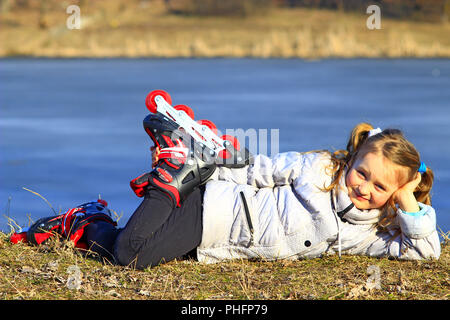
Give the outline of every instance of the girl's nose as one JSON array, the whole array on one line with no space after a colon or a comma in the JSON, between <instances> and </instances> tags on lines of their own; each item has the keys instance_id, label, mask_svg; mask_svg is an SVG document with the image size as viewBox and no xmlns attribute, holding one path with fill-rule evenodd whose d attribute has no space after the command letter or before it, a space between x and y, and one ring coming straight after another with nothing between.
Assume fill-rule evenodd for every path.
<instances>
[{"instance_id":1,"label":"girl's nose","mask_svg":"<svg viewBox=\"0 0 450 320\"><path fill-rule=\"evenodd\" d=\"M368 195L369 191L369 187L367 183L364 182L362 183L358 186L358 190L361 195L363 196Z\"/></svg>"}]
</instances>

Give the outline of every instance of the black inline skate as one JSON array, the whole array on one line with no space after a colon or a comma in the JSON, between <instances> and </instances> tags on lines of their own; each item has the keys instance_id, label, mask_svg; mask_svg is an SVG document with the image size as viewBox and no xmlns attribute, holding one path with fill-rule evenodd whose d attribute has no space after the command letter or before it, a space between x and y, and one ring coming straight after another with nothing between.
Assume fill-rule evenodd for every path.
<instances>
[{"instance_id":1,"label":"black inline skate","mask_svg":"<svg viewBox=\"0 0 450 320\"><path fill-rule=\"evenodd\" d=\"M194 121L194 112L186 105L171 106L171 98L167 93L161 90L157 90L152 92L147 96L146 105L151 113L143 121L144 129L160 152L157 163L153 170L138 177L130 182L132 188L138 196L142 197L149 186L159 189L167 194L176 206L180 206L181 202L198 186L206 182L214 172L218 165L233 168L240 168L250 163L250 154L245 147L242 152L237 138L227 135L217 137L217 128L211 121L207 120Z\"/></svg>"}]
</instances>

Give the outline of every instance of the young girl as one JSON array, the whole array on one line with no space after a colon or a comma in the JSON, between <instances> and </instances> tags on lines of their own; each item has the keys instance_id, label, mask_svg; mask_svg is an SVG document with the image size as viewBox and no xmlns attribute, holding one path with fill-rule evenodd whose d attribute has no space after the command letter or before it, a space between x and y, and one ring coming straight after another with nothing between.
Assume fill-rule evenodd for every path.
<instances>
[{"instance_id":1,"label":"young girl","mask_svg":"<svg viewBox=\"0 0 450 320\"><path fill-rule=\"evenodd\" d=\"M198 261L208 263L237 258L270 260L311 258L337 253L395 257L401 259L439 259L440 245L436 227L435 211L431 206L430 192L434 174L420 159L419 154L411 143L406 140L401 131L394 129L374 129L370 124L360 123L352 130L346 149L332 153L324 150L303 153L295 152L280 153L272 159L262 155L255 156L252 164L239 168L217 167L206 184L195 188L178 203L163 190L149 186L143 191L144 199L122 230L106 219L93 221L83 228L81 240L92 250L122 265L144 268L194 253ZM153 154L155 163L159 164L158 152L163 150L155 149Z\"/></svg>"}]
</instances>

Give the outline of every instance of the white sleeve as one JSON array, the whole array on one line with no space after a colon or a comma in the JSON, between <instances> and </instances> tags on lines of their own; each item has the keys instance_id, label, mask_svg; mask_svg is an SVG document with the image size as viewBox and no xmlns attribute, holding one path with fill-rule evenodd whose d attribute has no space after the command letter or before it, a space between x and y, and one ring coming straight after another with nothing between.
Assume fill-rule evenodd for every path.
<instances>
[{"instance_id":1,"label":"white sleeve","mask_svg":"<svg viewBox=\"0 0 450 320\"><path fill-rule=\"evenodd\" d=\"M408 213L398 209L397 214L397 223L400 230L396 235L394 229L389 232L377 232L364 246L351 251L356 254L365 254L371 256L390 256L405 260L438 259L441 252L441 248L438 234L436 228L436 217L435 210L430 206L419 203L420 211L415 213Z\"/></svg>"}]
</instances>

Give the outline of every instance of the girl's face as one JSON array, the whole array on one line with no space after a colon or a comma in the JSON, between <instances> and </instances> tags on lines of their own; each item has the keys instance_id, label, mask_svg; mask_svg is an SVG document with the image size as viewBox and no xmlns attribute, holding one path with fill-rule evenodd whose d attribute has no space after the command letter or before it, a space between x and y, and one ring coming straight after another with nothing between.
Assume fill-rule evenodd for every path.
<instances>
[{"instance_id":1,"label":"girl's face","mask_svg":"<svg viewBox=\"0 0 450 320\"><path fill-rule=\"evenodd\" d=\"M368 209L381 208L389 199L392 195L400 186L399 182L400 172L405 169L400 166L395 164L383 156L368 152L365 156L357 158L348 172L346 176L346 184L349 197L355 206L359 209Z\"/></svg>"}]
</instances>

